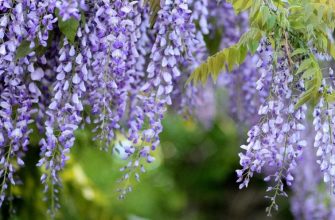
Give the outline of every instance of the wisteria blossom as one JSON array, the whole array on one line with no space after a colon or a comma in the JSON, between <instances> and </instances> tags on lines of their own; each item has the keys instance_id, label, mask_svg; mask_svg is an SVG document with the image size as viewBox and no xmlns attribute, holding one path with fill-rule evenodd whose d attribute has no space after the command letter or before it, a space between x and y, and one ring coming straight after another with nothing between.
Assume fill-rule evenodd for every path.
<instances>
[{"instance_id":1,"label":"wisteria blossom","mask_svg":"<svg viewBox=\"0 0 335 220\"><path fill-rule=\"evenodd\" d=\"M119 155L128 164L121 168L123 186L118 189L120 199L133 189L129 179L139 180L147 165L155 162L155 151L160 145L160 135L163 130L162 122L169 109L182 115L186 118L196 117L205 127L210 127L216 116L227 106L229 115L238 123L240 132L249 127L248 137L239 154L241 168L236 171L240 188L248 187L251 177L262 172L268 185L270 204L267 210L277 209L276 197L287 196L285 185L292 186L295 196L292 201L292 210L297 218L308 219L310 215L314 219L333 218L333 210L321 202L328 196L323 192L319 196L315 188L320 185L328 187L335 193L335 114L334 75L332 69L320 68L320 63L335 57L332 32L334 12L322 3L294 1L293 8L284 8L292 1L274 4L273 0L252 2L242 1L177 0L148 1L144 0L16 0L0 0L0 208L10 193L11 187L21 182L18 171L25 166L25 156L30 148L32 135L39 137L39 159L37 163L50 213L54 215L60 206L59 199L62 183L60 175L66 165L76 141L76 132L81 129L89 130L93 136L95 147L107 152ZM210 75L207 71L217 72L218 83L211 82L201 85L188 81L196 73L203 73L202 79ZM229 101L222 104L216 95L223 89L228 95ZM316 179L303 172L305 167L310 167ZM306 126L315 130L310 137L306 137ZM300 18L299 10L303 10L308 16ZM307 189L303 182L312 184L314 189ZM212 58L206 59L211 53L216 53Z\"/></svg>"},{"instance_id":2,"label":"wisteria blossom","mask_svg":"<svg viewBox=\"0 0 335 220\"><path fill-rule=\"evenodd\" d=\"M295 109L295 100L293 97L294 78L290 71L289 61L284 58L280 58L280 61L275 68L277 72L273 75L269 101L260 106L258 113L261 117L260 122L253 126L248 133L248 144L240 147L246 151L239 154L240 158L241 170L237 170L238 182L241 182L240 188L247 187L250 179L254 174L262 172L265 166L274 168L274 173L267 176L264 181L274 181L275 185L268 188L268 191L273 191L273 195L269 196L271 200L271 204L268 208L268 214L273 208L277 209L276 198L279 195L287 196L284 190L284 184L283 180L285 180L287 185L292 185L294 179L292 173L296 166L296 161L300 156L304 147L306 146L306 141L301 138L301 133L305 128L302 123L306 116L305 115L306 106Z\"/></svg>"},{"instance_id":3,"label":"wisteria blossom","mask_svg":"<svg viewBox=\"0 0 335 220\"><path fill-rule=\"evenodd\" d=\"M208 33L206 25L207 13L207 1L193 2L184 0L162 1L153 25L149 6L143 1L105 1L50 0L44 1L0 1L0 8L2 15L0 21L0 87L1 92L0 151L2 169L1 204L5 198L8 188L17 182L16 171L20 166L24 166L23 158L29 144L29 135L33 132L40 132L40 159L37 165L42 167L41 181L44 185L45 197L50 203L51 214L59 207L58 199L61 183L59 175L69 157L69 153L75 142L75 131L82 128L84 124L92 124L97 147L110 152L118 135L122 134L128 138L130 144L121 146L129 163L124 172L124 180L133 176L139 180L139 173L144 172L144 163L152 163L155 159L151 153L159 146L159 135L163 128L161 122L168 107L176 100L175 106L181 111L194 101L190 101L182 96L187 92L192 100L197 98L192 96L197 89L191 85L184 90L184 84L191 73L207 55L206 48L202 35ZM195 21L199 21L203 27L201 31L197 31ZM32 130L27 126L32 123L36 123L37 131ZM127 189L121 189L121 198L125 195Z\"/></svg>"},{"instance_id":4,"label":"wisteria blossom","mask_svg":"<svg viewBox=\"0 0 335 220\"><path fill-rule=\"evenodd\" d=\"M293 194L290 200L291 202L291 209L296 219L314 220L315 219L333 219L335 215L334 209L335 201L333 196L330 192L330 182L325 183L323 180L323 176L320 172L320 168L317 162L316 152L318 149L313 147L313 144L315 133L313 126L312 124L305 126L307 127L303 135L308 143L301 157L297 162L297 167L294 172L295 182L292 187Z\"/></svg>"}]
</instances>

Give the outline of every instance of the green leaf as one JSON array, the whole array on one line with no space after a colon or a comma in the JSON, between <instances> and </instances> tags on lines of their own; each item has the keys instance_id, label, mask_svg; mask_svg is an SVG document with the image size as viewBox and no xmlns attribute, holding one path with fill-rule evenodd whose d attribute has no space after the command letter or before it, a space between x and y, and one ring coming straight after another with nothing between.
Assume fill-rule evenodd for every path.
<instances>
[{"instance_id":1,"label":"green leaf","mask_svg":"<svg viewBox=\"0 0 335 220\"><path fill-rule=\"evenodd\" d=\"M227 1L233 4L233 7L236 13L239 14L239 13L248 9L252 6L252 4L253 0L229 0Z\"/></svg>"},{"instance_id":2,"label":"green leaf","mask_svg":"<svg viewBox=\"0 0 335 220\"><path fill-rule=\"evenodd\" d=\"M248 51L247 47L243 45L242 44L239 48L239 52L240 54L238 63L239 65L243 63L247 55Z\"/></svg>"},{"instance_id":3,"label":"green leaf","mask_svg":"<svg viewBox=\"0 0 335 220\"><path fill-rule=\"evenodd\" d=\"M330 54L333 58L334 60L335 58L335 49L334 44L329 41L328 44L328 49Z\"/></svg>"},{"instance_id":4,"label":"green leaf","mask_svg":"<svg viewBox=\"0 0 335 220\"><path fill-rule=\"evenodd\" d=\"M81 27L83 27L84 28L86 24L86 17L84 11L81 11Z\"/></svg>"},{"instance_id":5,"label":"green leaf","mask_svg":"<svg viewBox=\"0 0 335 220\"><path fill-rule=\"evenodd\" d=\"M311 69L308 69L303 73L302 78L305 79L309 79L314 76L315 72L315 69L313 68L309 68Z\"/></svg>"},{"instance_id":6,"label":"green leaf","mask_svg":"<svg viewBox=\"0 0 335 220\"><path fill-rule=\"evenodd\" d=\"M261 20L262 26L264 26L269 18L271 16L270 11L268 7L263 5L261 8L261 10L260 17L259 17Z\"/></svg>"},{"instance_id":7,"label":"green leaf","mask_svg":"<svg viewBox=\"0 0 335 220\"><path fill-rule=\"evenodd\" d=\"M251 54L253 55L256 51L259 45L259 41L253 41L255 40L251 41L250 41L248 45L248 48Z\"/></svg>"},{"instance_id":8,"label":"green leaf","mask_svg":"<svg viewBox=\"0 0 335 220\"><path fill-rule=\"evenodd\" d=\"M45 47L41 45L38 45L35 50L37 56L40 57L44 55L50 47L51 46L54 35L54 34L53 30L52 32L49 32L49 37L47 42L47 46ZM38 42L36 39L35 42Z\"/></svg>"},{"instance_id":9,"label":"green leaf","mask_svg":"<svg viewBox=\"0 0 335 220\"><path fill-rule=\"evenodd\" d=\"M225 70L225 65L228 59L229 51L232 48L227 48L209 57L206 62L197 67L188 80L187 83L189 83L193 80L196 84L199 80L200 81L204 84L212 73L213 79L216 79L220 72L224 70Z\"/></svg>"},{"instance_id":10,"label":"green leaf","mask_svg":"<svg viewBox=\"0 0 335 220\"><path fill-rule=\"evenodd\" d=\"M304 71L312 65L313 61L314 60L307 58L309 59L305 59L300 65L296 73L297 74L298 74Z\"/></svg>"},{"instance_id":11,"label":"green leaf","mask_svg":"<svg viewBox=\"0 0 335 220\"><path fill-rule=\"evenodd\" d=\"M305 49L303 48L299 48L295 50L291 53L291 57L293 57L297 55L306 54L308 51Z\"/></svg>"},{"instance_id":12,"label":"green leaf","mask_svg":"<svg viewBox=\"0 0 335 220\"><path fill-rule=\"evenodd\" d=\"M65 35L69 42L73 44L75 40L76 35L79 25L79 20L77 20L73 18L71 18L65 21L62 20L62 17L60 17L58 11L56 11L56 13L58 17L58 26L61 32Z\"/></svg>"},{"instance_id":13,"label":"green leaf","mask_svg":"<svg viewBox=\"0 0 335 220\"><path fill-rule=\"evenodd\" d=\"M228 55L228 69L230 73L233 69L234 65L238 63L239 59L239 56L238 51L236 47L233 47L229 50Z\"/></svg>"},{"instance_id":14,"label":"green leaf","mask_svg":"<svg viewBox=\"0 0 335 220\"><path fill-rule=\"evenodd\" d=\"M151 13L149 14L151 14L150 21L150 25L152 28L155 23L158 15L158 13L160 9L160 1L158 0L144 0L144 4L149 4L150 11Z\"/></svg>"},{"instance_id":15,"label":"green leaf","mask_svg":"<svg viewBox=\"0 0 335 220\"><path fill-rule=\"evenodd\" d=\"M214 33L206 35L204 35L204 39L206 43L206 45L210 55L212 55L219 51L222 37L222 30L218 29L214 30L216 31L213 31Z\"/></svg>"},{"instance_id":16,"label":"green leaf","mask_svg":"<svg viewBox=\"0 0 335 220\"><path fill-rule=\"evenodd\" d=\"M274 28L274 27L276 23L276 17L271 15L270 15L267 20L266 22L267 26L267 30L268 28L269 30L273 28Z\"/></svg>"},{"instance_id":17,"label":"green leaf","mask_svg":"<svg viewBox=\"0 0 335 220\"><path fill-rule=\"evenodd\" d=\"M47 51L48 47L45 47L41 45L39 45L36 49L35 51L37 56L40 57L44 55Z\"/></svg>"},{"instance_id":18,"label":"green leaf","mask_svg":"<svg viewBox=\"0 0 335 220\"><path fill-rule=\"evenodd\" d=\"M262 1L258 0L253 0L252 2L252 6L250 10L249 17L250 22L252 22L257 16L260 10L261 4L262 6Z\"/></svg>"},{"instance_id":19,"label":"green leaf","mask_svg":"<svg viewBox=\"0 0 335 220\"><path fill-rule=\"evenodd\" d=\"M308 80L305 82L307 90L300 98L298 102L295 107L298 108L302 105L311 100L311 104L314 105L318 102L321 96L319 92L319 88L321 87L322 81L322 73L320 68L317 62L314 57L315 56L312 56L308 59L304 60L300 67L303 65L308 67L309 65L313 66L308 68L311 68L307 70L304 74L308 74L313 76L312 80Z\"/></svg>"},{"instance_id":20,"label":"green leaf","mask_svg":"<svg viewBox=\"0 0 335 220\"><path fill-rule=\"evenodd\" d=\"M326 101L329 102L335 102L335 93L333 92L329 94L325 94L325 96L324 96Z\"/></svg>"},{"instance_id":21,"label":"green leaf","mask_svg":"<svg viewBox=\"0 0 335 220\"><path fill-rule=\"evenodd\" d=\"M295 106L296 110L297 109L307 102L312 99L315 89L315 87L312 87L312 88L308 90L304 93L303 94L299 99Z\"/></svg>"},{"instance_id":22,"label":"green leaf","mask_svg":"<svg viewBox=\"0 0 335 220\"><path fill-rule=\"evenodd\" d=\"M236 44L228 48L226 48L219 52L209 57L206 62L205 62L195 69L186 83L193 81L196 83L198 81L206 82L210 75L215 80L220 72L226 71L226 66L228 66L228 70L231 71L235 65L239 65L244 62L245 59L248 52L254 53L258 49L259 42L262 37L262 33L259 29L255 28L251 28L249 31L242 35L240 41Z\"/></svg>"},{"instance_id":23,"label":"green leaf","mask_svg":"<svg viewBox=\"0 0 335 220\"><path fill-rule=\"evenodd\" d=\"M29 41L24 40L24 42L23 40L17 49L16 52L16 59L19 59L24 57L31 53L33 50L33 48L30 48L30 46L31 42Z\"/></svg>"}]
</instances>

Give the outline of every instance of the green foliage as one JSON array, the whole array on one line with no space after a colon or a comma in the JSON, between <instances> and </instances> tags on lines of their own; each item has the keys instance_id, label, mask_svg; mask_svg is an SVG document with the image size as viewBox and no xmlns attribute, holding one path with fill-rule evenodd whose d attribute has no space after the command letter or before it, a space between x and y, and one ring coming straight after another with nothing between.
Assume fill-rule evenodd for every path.
<instances>
[{"instance_id":1,"label":"green foliage","mask_svg":"<svg viewBox=\"0 0 335 220\"><path fill-rule=\"evenodd\" d=\"M62 33L67 38L70 43L74 44L75 39L76 35L79 25L80 21L73 18L71 18L67 20L64 21L61 16L59 16L58 10L56 10L56 14L58 18L58 25L59 29Z\"/></svg>"},{"instance_id":2,"label":"green foliage","mask_svg":"<svg viewBox=\"0 0 335 220\"><path fill-rule=\"evenodd\" d=\"M16 54L16 58L19 59L24 57L31 53L33 50L33 48L30 48L30 42L25 40L24 41L23 40L17 49Z\"/></svg>"},{"instance_id":3,"label":"green foliage","mask_svg":"<svg viewBox=\"0 0 335 220\"><path fill-rule=\"evenodd\" d=\"M296 73L297 74L303 73L302 74L301 78L305 81L306 92L301 95L299 101L297 102L295 107L298 108L304 104L305 103L311 100L313 104L316 104L318 100L320 97L319 89L321 85L322 77L322 73L320 68L317 62L314 57L314 56L311 55L311 57L304 60L300 65Z\"/></svg>"},{"instance_id":4,"label":"green foliage","mask_svg":"<svg viewBox=\"0 0 335 220\"><path fill-rule=\"evenodd\" d=\"M257 4L260 1L246 0L228 0L226 1L232 3L233 6L235 11L237 12L235 13L239 13L246 10L250 8L253 3L253 2Z\"/></svg>"},{"instance_id":5,"label":"green foliage","mask_svg":"<svg viewBox=\"0 0 335 220\"><path fill-rule=\"evenodd\" d=\"M319 90L323 76L317 60L313 55L315 50L321 53L328 54L335 58L335 46L329 33L333 32L335 27L335 2L331 0L290 0L286 1L272 0L228 0L233 6L236 13L248 11L249 15L250 30L242 36L238 43L211 56L193 72L188 82L193 81L195 82L200 81L205 83L210 76L215 80L221 72L230 71L244 61L245 57L248 53L253 54L256 50L261 38L267 39L272 45L274 52L273 56L274 58L273 63L276 65L278 54L284 54L290 62L290 71L296 72L297 76L304 80L306 87L306 92L300 95L300 99L296 105L297 108L309 101L314 104L323 96L328 100L334 100L335 94L320 94Z\"/></svg>"},{"instance_id":6,"label":"green foliage","mask_svg":"<svg viewBox=\"0 0 335 220\"><path fill-rule=\"evenodd\" d=\"M23 58L33 52L35 52L38 57L40 57L46 53L48 48L52 45L51 44L54 34L54 32L50 32L47 44L47 46L45 47L39 44L39 43L38 39L35 39L35 46L32 48L30 48L30 41L25 41L27 40L22 41L20 45L18 47L16 53L16 59L20 59Z\"/></svg>"},{"instance_id":7,"label":"green foliage","mask_svg":"<svg viewBox=\"0 0 335 220\"><path fill-rule=\"evenodd\" d=\"M150 21L151 27L153 26L155 22L158 15L158 13L160 9L160 0L144 0L145 5L146 4L149 4L151 13L151 16Z\"/></svg>"},{"instance_id":8,"label":"green foliage","mask_svg":"<svg viewBox=\"0 0 335 220\"><path fill-rule=\"evenodd\" d=\"M36 55L39 57L43 56L47 51L51 44L53 37L54 33L52 32L49 33L49 38L47 44L47 46L45 47L39 44L37 39L35 39L35 46L32 48L30 48L30 41L27 41L25 40L21 42L20 47L19 45L16 51L16 59L20 59L30 54L31 52L35 51Z\"/></svg>"},{"instance_id":9,"label":"green foliage","mask_svg":"<svg viewBox=\"0 0 335 220\"><path fill-rule=\"evenodd\" d=\"M193 80L194 82L201 81L205 83L210 75L216 80L219 74L223 71L232 71L233 67L242 64L245 59L248 52L249 51L254 54L259 44L259 42L262 37L262 33L259 29L255 28L251 28L250 30L243 35L238 43L228 48L226 48L219 52L208 58L206 62L200 65L193 73L189 79L188 83Z\"/></svg>"},{"instance_id":10,"label":"green foliage","mask_svg":"<svg viewBox=\"0 0 335 220\"><path fill-rule=\"evenodd\" d=\"M324 95L326 102L335 102L335 93L333 93L327 94L327 93Z\"/></svg>"}]
</instances>

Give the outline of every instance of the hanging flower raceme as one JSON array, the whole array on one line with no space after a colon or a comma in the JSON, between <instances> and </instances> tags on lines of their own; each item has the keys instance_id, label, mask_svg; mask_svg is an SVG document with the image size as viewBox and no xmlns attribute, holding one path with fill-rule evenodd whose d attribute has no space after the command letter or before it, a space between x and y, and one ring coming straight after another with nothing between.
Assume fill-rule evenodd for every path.
<instances>
[{"instance_id":1,"label":"hanging flower raceme","mask_svg":"<svg viewBox=\"0 0 335 220\"><path fill-rule=\"evenodd\" d=\"M189 77L196 67L204 61L208 55L203 34L208 34L207 19L208 13L207 9L209 3L205 0L203 1L192 1L192 11L191 18L197 23L202 26L199 30L191 31L195 33L193 40L189 42L187 49L189 55L181 61L179 66L180 70L183 74L174 78L173 81L174 89L171 95L173 102L173 108L178 113L186 117L194 116L204 124L209 127L215 116L215 97L213 84L209 83L203 87L190 83L186 83ZM206 104L211 104L211 111L200 111L205 106L209 106ZM200 120L205 119L207 120Z\"/></svg>"},{"instance_id":2,"label":"hanging flower raceme","mask_svg":"<svg viewBox=\"0 0 335 220\"><path fill-rule=\"evenodd\" d=\"M10 189L11 185L16 185L19 180L16 175L16 171L24 165L23 158L30 142L29 137L33 131L27 126L33 122L32 118L36 111L32 105L38 102L39 93L38 90L33 82L39 79L40 75L37 71L33 71L29 68L30 64L36 60L32 56L28 56L23 59L17 59L17 52L20 45L24 39L30 37L29 27L24 25L26 15L29 21L33 20L32 15L27 13L30 7L34 9L34 4L28 4L18 3L14 5L10 2L3 2L0 8L6 14L0 18L0 112L0 152L1 156L0 163L1 170L0 171L1 182L0 187L0 205L4 201L6 193Z\"/></svg>"},{"instance_id":3,"label":"hanging flower raceme","mask_svg":"<svg viewBox=\"0 0 335 220\"><path fill-rule=\"evenodd\" d=\"M93 123L97 125L94 130L97 134L96 138L103 144L102 148L107 150L111 142L115 137L115 132L121 128L121 119L125 116L128 99L128 93L130 90L130 78L129 71L136 66L134 60L137 52L132 48L133 44L137 41L136 30L136 25L131 19L133 11L133 5L126 1L116 1L112 3L106 3L102 2L104 6L96 5L96 10L95 17L88 21L88 25L90 30L89 40L90 48L93 58L91 68L89 71L89 103L92 107Z\"/></svg>"},{"instance_id":4,"label":"hanging flower raceme","mask_svg":"<svg viewBox=\"0 0 335 220\"><path fill-rule=\"evenodd\" d=\"M85 83L81 84L82 76L80 69L75 66L76 58L82 54L76 55L74 46L70 46L66 39L63 41L64 45L59 51L58 65L56 68L56 81L53 88L53 92L54 96L46 111L47 117L45 125L46 138L41 140L41 158L38 164L40 166L44 165L46 170L46 171L41 178L42 183L45 184L45 192L48 192L47 198L51 200L56 200L50 203L56 207L51 207L53 212L53 208L58 208L57 199L58 190L57 188L60 184L59 173L65 165L69 151L74 144L75 139L74 135L74 131L77 130L82 120L81 112L83 111L83 105L81 99L85 90Z\"/></svg>"},{"instance_id":5,"label":"hanging flower raceme","mask_svg":"<svg viewBox=\"0 0 335 220\"><path fill-rule=\"evenodd\" d=\"M317 163L318 163L323 174L323 181L331 186L331 191L335 194L335 159L334 148L335 144L334 135L335 115L334 108L334 104L327 102L323 96L317 105L314 110L313 115L314 117L313 124L316 132L314 142L314 147L317 148L316 156L318 157ZM327 90L327 93L331 93L332 89L332 85L327 85L325 80L324 80L319 90L321 94L322 90ZM329 74L332 80L333 78L333 72L330 68Z\"/></svg>"},{"instance_id":6,"label":"hanging flower raceme","mask_svg":"<svg viewBox=\"0 0 335 220\"><path fill-rule=\"evenodd\" d=\"M297 166L294 172L295 181L292 187L293 194L290 199L291 203L291 209L295 219L301 220L328 219L332 219L335 217L335 213L333 209L335 202L333 195L330 192L330 182L325 183L323 180L323 176L320 171L320 167L317 162L316 152L319 148L313 148L313 144L315 133L313 126L308 122L307 128L303 134L304 137L308 143L301 157L297 162Z\"/></svg>"},{"instance_id":7,"label":"hanging flower raceme","mask_svg":"<svg viewBox=\"0 0 335 220\"><path fill-rule=\"evenodd\" d=\"M15 175L17 170L21 167L24 166L23 157L28 149L29 140L29 136L32 130L28 128L28 125L32 123L32 116L34 112L31 106L38 101L30 97L27 87L21 85L11 89L7 88L1 91L0 114L0 159L0 163L1 169L0 174L1 178L0 193L0 205L3 203L7 189L16 184L19 180ZM17 107L15 115L17 116L13 117L14 111L13 107Z\"/></svg>"},{"instance_id":8,"label":"hanging flower raceme","mask_svg":"<svg viewBox=\"0 0 335 220\"><path fill-rule=\"evenodd\" d=\"M211 77L215 79L219 76L219 80L228 90L231 102L230 115L246 124L256 124L249 130L247 144L242 146L245 151L239 155L242 169L237 171L240 188L247 187L250 179L254 174L264 172L269 173L264 180L275 184L267 189L273 193L270 197L271 203L267 210L270 215L273 208L277 209L276 198L280 195L286 196L283 185L292 185L294 179L293 175L299 159L307 143L301 135L306 117L307 108L314 110L314 124L316 132L314 144L318 149L317 154L319 164L324 177L324 181L334 192L334 181L335 173L333 153L334 97L334 90L323 79L334 81L332 72L326 78L318 62L334 58L334 49L332 33L335 16L332 9L334 5L319 3L315 6L313 2L279 4L271 1L229 1L233 4L217 1L208 2L210 10L207 16L215 21L204 24L199 24L200 29L205 30L206 25L211 32L207 35L209 50L216 52L211 56L194 71L190 79L196 81L204 81ZM223 36L221 44L222 50L218 52L219 46L215 43ZM206 11L201 11L194 17L206 16ZM222 75L221 80L219 75L221 71L234 73ZM206 4L204 0L195 5ZM240 14L235 15L234 11Z\"/></svg>"},{"instance_id":9,"label":"hanging flower raceme","mask_svg":"<svg viewBox=\"0 0 335 220\"><path fill-rule=\"evenodd\" d=\"M150 61L147 68L148 76L148 82L143 85L141 89L145 95L143 102L143 106L145 110L145 115L148 119L149 123L149 128L144 130L142 134L142 140L152 144L149 151L145 146L140 152L146 152L141 155L146 157L148 162L152 162L153 158L150 154L150 151L155 149L159 143L159 134L162 130L161 120L165 111L167 106L172 104L171 95L174 88L175 80L178 80L181 74L180 66L188 59L192 59L191 47L196 43L195 27L191 19L191 11L187 5L187 1L176 0L174 1L166 1L161 5L161 9L158 13L158 16L154 26L154 33L157 33L150 55Z\"/></svg>"},{"instance_id":10,"label":"hanging flower raceme","mask_svg":"<svg viewBox=\"0 0 335 220\"><path fill-rule=\"evenodd\" d=\"M296 159L301 155L303 147L307 144L301 137L301 131L305 129L302 123L305 118L306 105L295 110L296 99L293 94L295 86L294 77L290 69L289 62L285 57L281 57L274 69L271 88L268 100L264 104L260 106L258 113L261 117L261 121L248 132L248 144L240 147L246 151L239 154L240 158L240 162L242 169L237 171L238 177L238 182L241 182L240 188L247 187L250 179L256 173L260 173L264 167L271 167L274 172L266 177L264 181L274 181L275 185L268 188L268 191L273 191L273 195L269 196L271 203L267 210L270 215L272 208L277 209L276 201L276 197L280 195L286 196L284 189L284 179L288 185L291 185L293 180L292 172L296 166ZM272 74L271 72L266 74Z\"/></svg>"}]
</instances>

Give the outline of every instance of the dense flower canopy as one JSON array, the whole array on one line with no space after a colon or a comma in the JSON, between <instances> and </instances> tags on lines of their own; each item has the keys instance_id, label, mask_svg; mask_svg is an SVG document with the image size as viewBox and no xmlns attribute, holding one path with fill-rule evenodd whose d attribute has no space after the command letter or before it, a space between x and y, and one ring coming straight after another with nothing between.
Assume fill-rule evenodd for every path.
<instances>
[{"instance_id":1,"label":"dense flower canopy","mask_svg":"<svg viewBox=\"0 0 335 220\"><path fill-rule=\"evenodd\" d=\"M333 207L321 206L317 204L318 199L328 198L326 193L319 197L316 192L294 186L307 179L314 185L323 184L335 191L334 104L329 101L332 97L333 70L322 73L317 62L329 57L312 39L305 44L313 49L295 51L293 37L288 38L286 29L279 25L275 26L272 16L276 13L281 13L281 7L268 3L260 3L270 18L259 23L250 21L255 11L246 11L237 15L232 5L226 2L203 0L134 1L130 0L44 0L0 0L0 205L5 200L10 186L19 183L17 172L24 164L23 159L29 147L31 133L39 134L40 159L37 166L41 167L41 178L52 215L59 206L58 197L61 180L59 175L66 164L69 153L75 142L75 132L79 129L88 128L93 132L96 145L102 150L115 153L129 162L122 170L124 180L131 178L140 179L140 173L145 172L145 164L155 161L153 153L160 144L159 134L163 131L162 120L168 108L186 116L195 115L205 126L210 126L210 122L215 117L217 104L215 94L217 88L224 87L229 95L229 114L243 126L249 126L248 138L239 155L242 168L237 171L240 188L247 187L254 173L266 173L265 181L275 185L269 186L271 203L268 209L269 215L276 206L276 196L285 195L284 185L293 185L294 196L292 208L298 219L306 205L314 216L330 216ZM209 82L202 86L186 83L192 73L220 72L227 67L230 72L216 76L217 85ZM314 180L305 172L297 172L307 165L317 174L318 179ZM214 50L228 48L211 59L196 69ZM120 199L133 189L131 185L119 189ZM314 140L307 138L306 129L315 126ZM128 139L125 143L115 143L120 134ZM312 198L310 204L298 202L306 198ZM306 118L313 109L313 123ZM315 105L305 103L313 97ZM250 36L257 38L258 42L250 42ZM279 31L267 35L276 26ZM317 150L309 149L312 141Z\"/></svg>"},{"instance_id":2,"label":"dense flower canopy","mask_svg":"<svg viewBox=\"0 0 335 220\"><path fill-rule=\"evenodd\" d=\"M185 106L192 107L200 103L201 97L197 98L197 89L191 85L183 87L192 70L206 57L206 48L201 32L196 29L195 22L199 20L205 32L208 12L203 10L206 1L189 4L187 0L166 1L160 5L155 22L151 21L150 7L144 2L132 1L88 1L66 0L34 1L30 0L18 1L5 1L0 2L1 17L0 22L1 29L0 64L1 119L0 124L1 163L2 165L1 204L5 198L8 187L17 182L16 171L24 164L22 159L29 144L29 135L33 132L40 132L41 157L37 165L43 167L42 182L45 186L46 198L51 201L52 209L57 208L57 196L61 182L59 173L65 165L69 152L75 141L74 131L91 123L97 144L103 150L110 151L117 134L124 134L132 144L117 149L118 153L123 155L123 159L127 159L131 162L124 170L126 179L132 176L139 178L139 172L144 172L143 163L152 163L155 159L151 154L159 145L159 135L162 130L161 121L168 106L172 104L172 99L177 100L173 107L180 110ZM130 189L120 189L121 198ZM188 96L184 99L185 88Z\"/></svg>"}]
</instances>

